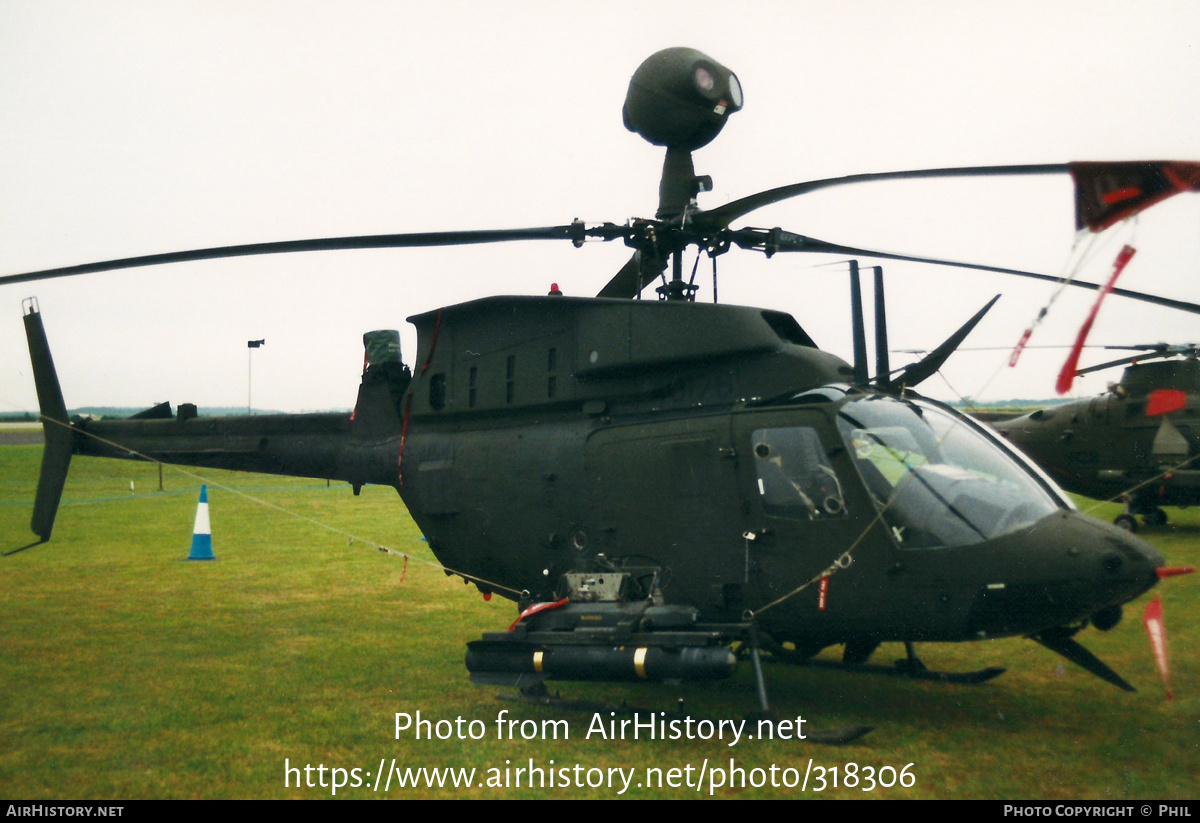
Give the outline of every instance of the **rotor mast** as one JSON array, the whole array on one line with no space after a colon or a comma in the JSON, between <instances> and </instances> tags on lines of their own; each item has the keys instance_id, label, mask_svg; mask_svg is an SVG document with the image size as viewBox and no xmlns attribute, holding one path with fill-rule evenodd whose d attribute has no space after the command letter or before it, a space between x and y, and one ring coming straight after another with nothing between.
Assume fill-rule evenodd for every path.
<instances>
[{"instance_id":1,"label":"rotor mast","mask_svg":"<svg viewBox=\"0 0 1200 823\"><path fill-rule=\"evenodd\" d=\"M686 48L671 48L656 53L642 63L632 77L623 110L625 126L653 144L666 147L666 153L659 188L659 203L655 219L665 223L664 229L639 238L641 282L645 283L665 269L666 257L671 256L672 278L656 291L666 300L693 300L697 287L683 280L683 252L689 242L689 232L685 231L690 213L696 210L696 195L712 189L711 177L696 175L692 158L693 151L706 145L721 131L729 115L743 107L741 84L732 71L698 51Z\"/></svg>"},{"instance_id":2,"label":"rotor mast","mask_svg":"<svg viewBox=\"0 0 1200 823\"><path fill-rule=\"evenodd\" d=\"M685 220L688 209L695 206L695 196L702 190L707 190L695 174L691 151L668 146L664 163L659 189L659 205L655 219L670 221ZM671 251L672 276L669 281L655 290L666 300L677 300L694 301L696 286L683 282L683 254L685 246Z\"/></svg>"}]
</instances>

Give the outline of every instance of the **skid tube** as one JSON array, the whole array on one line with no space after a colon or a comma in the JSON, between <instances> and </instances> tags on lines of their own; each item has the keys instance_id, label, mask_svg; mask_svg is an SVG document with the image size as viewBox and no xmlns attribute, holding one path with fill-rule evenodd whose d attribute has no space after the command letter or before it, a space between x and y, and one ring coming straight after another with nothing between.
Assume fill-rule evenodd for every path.
<instances>
[{"instance_id":1,"label":"skid tube","mask_svg":"<svg viewBox=\"0 0 1200 823\"><path fill-rule=\"evenodd\" d=\"M978 670L962 672L947 672L928 669L916 655L912 643L905 641L906 658L898 660L891 666L861 662L852 663L812 658L799 654L791 653L781 648L774 651L769 659L774 662L803 667L830 669L849 673L874 674L954 684L973 685L987 682L1006 672L1005 667L988 667Z\"/></svg>"}]
</instances>

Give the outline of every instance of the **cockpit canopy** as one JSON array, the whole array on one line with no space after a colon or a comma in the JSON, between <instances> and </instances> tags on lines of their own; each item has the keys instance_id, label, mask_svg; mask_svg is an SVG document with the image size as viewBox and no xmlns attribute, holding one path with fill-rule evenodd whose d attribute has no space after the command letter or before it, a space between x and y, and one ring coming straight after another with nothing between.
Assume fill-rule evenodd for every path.
<instances>
[{"instance_id":1,"label":"cockpit canopy","mask_svg":"<svg viewBox=\"0 0 1200 823\"><path fill-rule=\"evenodd\" d=\"M929 548L963 546L992 539L1029 525L1070 504L1023 458L992 440L963 419L928 402L877 396L848 402L838 412L838 428L861 477L897 542L904 548Z\"/></svg>"}]
</instances>

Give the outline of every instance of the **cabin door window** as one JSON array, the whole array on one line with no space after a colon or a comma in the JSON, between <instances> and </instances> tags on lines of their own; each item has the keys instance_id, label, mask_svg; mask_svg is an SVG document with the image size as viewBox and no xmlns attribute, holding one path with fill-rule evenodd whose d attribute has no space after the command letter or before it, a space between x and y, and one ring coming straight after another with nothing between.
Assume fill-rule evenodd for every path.
<instances>
[{"instance_id":1,"label":"cabin door window","mask_svg":"<svg viewBox=\"0 0 1200 823\"><path fill-rule=\"evenodd\" d=\"M799 519L818 520L845 517L846 509L842 486L826 454L815 429L808 427L756 429L752 434L752 449L759 493L765 514Z\"/></svg>"}]
</instances>

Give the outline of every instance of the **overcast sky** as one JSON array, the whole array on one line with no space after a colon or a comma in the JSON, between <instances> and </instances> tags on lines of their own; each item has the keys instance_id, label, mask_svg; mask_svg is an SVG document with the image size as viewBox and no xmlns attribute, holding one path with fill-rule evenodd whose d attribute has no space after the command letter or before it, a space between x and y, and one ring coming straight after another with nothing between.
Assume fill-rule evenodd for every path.
<instances>
[{"instance_id":1,"label":"overcast sky","mask_svg":"<svg viewBox=\"0 0 1200 823\"><path fill-rule=\"evenodd\" d=\"M1091 160L1200 158L1200 2L603 2L61 2L0 0L0 274L198 247L340 235L549 225L653 216L663 152L623 128L620 109L630 76L644 58L668 45L697 47L738 73L746 103L714 143L695 154L697 171L716 182L702 208L803 179L914 168ZM364 330L401 327L408 361L415 346L408 315L493 293L540 294L556 281L570 295L594 295L629 256L620 244L523 243L473 248L344 252L213 261L0 287L0 411L37 408L20 319L22 297L38 295L68 405L246 404L248 338L267 340L254 354L254 406L283 410L347 408L354 402ZM1075 240L1069 182L1024 180L854 186L761 210L744 224L776 226L835 242L1060 273ZM1053 287L994 275L885 262L893 346L931 349L996 292L1006 296L966 345L1011 347ZM719 259L721 300L790 311L824 348L849 357L848 282L838 258L734 252ZM1102 281L1123 242L1139 249L1119 285L1200 302L1200 196L1174 197L1112 233L1081 277ZM936 396L1049 397L1065 352L1038 349L1007 370L1007 352L962 352L924 390ZM1105 343L1200 342L1200 317L1113 299L1104 306L1091 339ZM1060 299L1032 343L1069 343L1095 295L1081 290ZM1080 396L1100 392L1119 370L1076 381ZM706 259L700 299L712 299ZM1102 352L1085 354L1084 364L1113 357Z\"/></svg>"}]
</instances>

